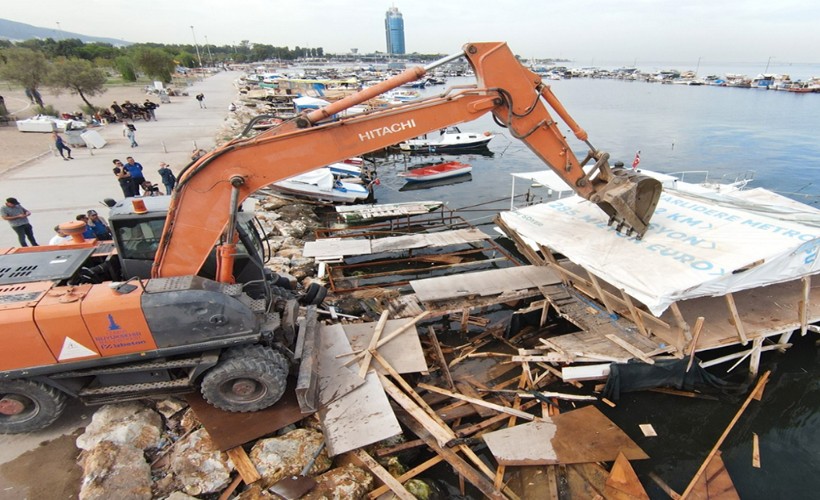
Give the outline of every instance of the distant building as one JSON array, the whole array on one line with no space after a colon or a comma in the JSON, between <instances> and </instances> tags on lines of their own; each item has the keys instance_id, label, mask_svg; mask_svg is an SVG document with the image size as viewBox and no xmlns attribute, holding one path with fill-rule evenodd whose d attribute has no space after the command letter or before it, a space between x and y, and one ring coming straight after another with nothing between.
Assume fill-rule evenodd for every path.
<instances>
[{"instance_id":1,"label":"distant building","mask_svg":"<svg viewBox=\"0 0 820 500\"><path fill-rule=\"evenodd\" d=\"M386 51L389 54L406 54L405 47L404 25L402 15L396 7L392 7L387 11L385 19Z\"/></svg>"}]
</instances>

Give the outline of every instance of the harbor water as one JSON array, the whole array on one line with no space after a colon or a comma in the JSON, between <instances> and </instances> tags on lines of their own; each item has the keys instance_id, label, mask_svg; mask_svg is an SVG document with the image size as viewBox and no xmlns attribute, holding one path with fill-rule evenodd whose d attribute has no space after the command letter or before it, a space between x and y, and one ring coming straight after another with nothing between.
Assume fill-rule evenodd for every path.
<instances>
[{"instance_id":1,"label":"harbor water","mask_svg":"<svg viewBox=\"0 0 820 500\"><path fill-rule=\"evenodd\" d=\"M712 180L732 180L750 170L756 173L750 187L764 187L820 209L820 95L761 90L578 78L549 82L555 93L578 123L588 131L591 144L629 166L640 150L640 167L662 172L708 171ZM763 354L761 370L774 370L762 401L752 403L722 447L723 459L742 499L816 498L820 485L820 383L815 333L801 338L797 334L794 347L785 354L770 352ZM626 394L614 409L602 404L598 407L627 433L650 455L651 459L633 464L652 498L667 498L647 477L652 471L681 493L744 400L745 393L712 401L643 392ZM409 190L397 173L420 162L439 159L438 155L423 158L394 154L377 162L381 184L375 191L379 203L419 200L445 200L452 209L468 208L462 214L489 234L493 234L492 218L498 211L509 209L513 172L537 171L547 168L535 155L487 117L460 126L463 131L496 133L489 145L492 156L473 154L447 157L472 164L472 174L435 187ZM729 375L725 364L711 369L714 374L740 382L748 365L744 362ZM759 436L762 468L752 468L752 432ZM564 127L576 154L583 159L587 149ZM652 423L659 437L645 438L637 427L643 423ZM447 86L468 83L473 80L450 78ZM426 95L444 92L443 86L426 89Z\"/></svg>"}]
</instances>

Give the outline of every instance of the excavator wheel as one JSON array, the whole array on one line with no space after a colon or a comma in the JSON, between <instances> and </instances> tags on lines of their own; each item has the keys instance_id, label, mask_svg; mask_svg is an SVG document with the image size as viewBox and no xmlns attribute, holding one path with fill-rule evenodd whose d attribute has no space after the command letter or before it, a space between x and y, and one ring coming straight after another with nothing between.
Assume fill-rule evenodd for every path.
<instances>
[{"instance_id":1,"label":"excavator wheel","mask_svg":"<svg viewBox=\"0 0 820 500\"><path fill-rule=\"evenodd\" d=\"M0 382L0 433L15 434L36 431L47 427L59 418L66 406L66 395L55 388L30 380L11 380Z\"/></svg>"},{"instance_id":2,"label":"excavator wheel","mask_svg":"<svg viewBox=\"0 0 820 500\"><path fill-rule=\"evenodd\" d=\"M255 344L245 344L243 345L235 346L228 349L221 354L220 359L223 362L233 359L240 358L250 358L266 360L269 363L276 365L279 361L281 354L272 348L263 345Z\"/></svg>"},{"instance_id":3,"label":"excavator wheel","mask_svg":"<svg viewBox=\"0 0 820 500\"><path fill-rule=\"evenodd\" d=\"M270 350L271 356L229 357L207 372L201 383L201 391L204 398L212 405L223 410L233 412L247 412L260 410L269 407L278 401L285 392L288 367L286 358L276 351Z\"/></svg>"},{"instance_id":4,"label":"excavator wheel","mask_svg":"<svg viewBox=\"0 0 820 500\"><path fill-rule=\"evenodd\" d=\"M299 300L302 305L321 305L327 294L327 288L317 283L312 283L307 289L304 294Z\"/></svg>"}]
</instances>

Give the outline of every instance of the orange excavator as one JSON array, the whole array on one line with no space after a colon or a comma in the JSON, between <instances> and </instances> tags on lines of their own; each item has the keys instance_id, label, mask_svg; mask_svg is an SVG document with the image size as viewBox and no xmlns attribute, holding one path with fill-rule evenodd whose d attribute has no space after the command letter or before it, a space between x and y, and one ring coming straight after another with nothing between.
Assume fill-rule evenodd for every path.
<instances>
[{"instance_id":1,"label":"orange excavator","mask_svg":"<svg viewBox=\"0 0 820 500\"><path fill-rule=\"evenodd\" d=\"M252 215L241 211L242 201L259 189L286 178L492 113L495 120L529 148L583 197L599 205L619 231L644 235L662 190L658 181L608 164L608 154L595 149L542 79L522 66L505 43L468 43L461 51L422 68L417 67L319 110L309 111L251 138L239 138L195 160L182 171L172 196L125 200L113 206L109 216L114 242L84 242L61 247L0 248L0 433L27 432L47 427L58 418L70 396L92 405L197 389L209 403L226 411L254 411L273 405L285 392L286 378L295 361L292 352L299 304L320 304L327 290L314 285L300 295L288 288L288 281L264 269L265 245ZM448 89L444 94L338 120L339 112L422 77L428 70L465 56L475 72L478 84ZM551 108L590 149L585 159L579 162L547 108Z\"/></svg>"}]
</instances>

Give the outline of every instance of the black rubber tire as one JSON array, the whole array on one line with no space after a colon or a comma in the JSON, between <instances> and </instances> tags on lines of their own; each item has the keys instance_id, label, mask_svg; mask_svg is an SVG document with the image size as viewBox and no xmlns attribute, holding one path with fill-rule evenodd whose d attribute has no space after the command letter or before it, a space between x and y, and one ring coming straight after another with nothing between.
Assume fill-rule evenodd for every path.
<instances>
[{"instance_id":1,"label":"black rubber tire","mask_svg":"<svg viewBox=\"0 0 820 500\"><path fill-rule=\"evenodd\" d=\"M306 290L304 295L300 298L299 302L304 305L320 305L326 296L327 294L327 289L318 283L311 283Z\"/></svg>"},{"instance_id":2,"label":"black rubber tire","mask_svg":"<svg viewBox=\"0 0 820 500\"><path fill-rule=\"evenodd\" d=\"M245 344L232 347L224 351L220 356L220 361L224 362L230 359L243 358L263 359L275 365L279 362L279 358L280 354L272 348L258 344Z\"/></svg>"},{"instance_id":3,"label":"black rubber tire","mask_svg":"<svg viewBox=\"0 0 820 500\"><path fill-rule=\"evenodd\" d=\"M20 379L20 380L0 381L0 398L13 397L23 403L25 406L22 412L15 415L6 415L0 414L0 433L13 434L36 431L46 428L59 418L66 406L67 398L65 394L54 388L38 382Z\"/></svg>"},{"instance_id":4,"label":"black rubber tire","mask_svg":"<svg viewBox=\"0 0 820 500\"><path fill-rule=\"evenodd\" d=\"M204 398L212 405L220 409L231 412L249 412L264 409L276 403L283 396L287 382L287 362L283 355L275 351L270 351L274 356L270 359L255 357L238 357L226 359L207 372L201 383L201 391Z\"/></svg>"}]
</instances>

